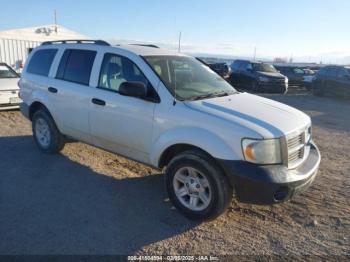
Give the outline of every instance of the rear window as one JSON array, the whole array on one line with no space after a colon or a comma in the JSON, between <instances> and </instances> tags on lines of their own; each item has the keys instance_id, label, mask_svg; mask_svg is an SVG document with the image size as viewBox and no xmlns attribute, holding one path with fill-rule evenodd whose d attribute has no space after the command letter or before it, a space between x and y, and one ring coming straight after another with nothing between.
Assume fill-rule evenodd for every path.
<instances>
[{"instance_id":1,"label":"rear window","mask_svg":"<svg viewBox=\"0 0 350 262\"><path fill-rule=\"evenodd\" d=\"M30 73L44 76L48 76L51 65L55 56L57 52L57 49L46 49L44 50L40 50L36 51L29 62L27 69L27 72Z\"/></svg>"},{"instance_id":2,"label":"rear window","mask_svg":"<svg viewBox=\"0 0 350 262\"><path fill-rule=\"evenodd\" d=\"M91 72L97 51L85 50L67 49L64 53L60 62L60 63L56 78L68 81L85 85L89 85L89 83Z\"/></svg>"}]
</instances>

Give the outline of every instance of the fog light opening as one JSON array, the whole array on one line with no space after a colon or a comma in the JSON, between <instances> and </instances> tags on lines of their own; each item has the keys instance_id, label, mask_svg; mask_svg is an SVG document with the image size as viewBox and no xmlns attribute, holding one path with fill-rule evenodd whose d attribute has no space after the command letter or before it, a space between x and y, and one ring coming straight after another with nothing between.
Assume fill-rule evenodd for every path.
<instances>
[{"instance_id":1,"label":"fog light opening","mask_svg":"<svg viewBox=\"0 0 350 262\"><path fill-rule=\"evenodd\" d=\"M279 190L274 193L274 199L277 203L278 202L285 200L288 196L289 192L288 188L280 188Z\"/></svg>"}]
</instances>

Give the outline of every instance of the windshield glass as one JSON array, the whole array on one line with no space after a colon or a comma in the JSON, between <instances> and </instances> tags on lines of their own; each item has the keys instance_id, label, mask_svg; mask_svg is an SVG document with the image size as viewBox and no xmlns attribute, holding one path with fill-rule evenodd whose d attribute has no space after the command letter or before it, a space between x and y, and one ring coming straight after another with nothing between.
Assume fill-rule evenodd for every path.
<instances>
[{"instance_id":1,"label":"windshield glass","mask_svg":"<svg viewBox=\"0 0 350 262\"><path fill-rule=\"evenodd\" d=\"M148 56L144 58L158 75L169 90L174 95L176 91L176 98L183 100L194 100L212 97L229 95L238 92L222 78L214 72L207 66L196 60L195 58L183 56Z\"/></svg>"},{"instance_id":2,"label":"windshield glass","mask_svg":"<svg viewBox=\"0 0 350 262\"><path fill-rule=\"evenodd\" d=\"M277 72L277 71L272 65L264 63L253 63L253 67L254 71L265 72Z\"/></svg>"},{"instance_id":3,"label":"windshield glass","mask_svg":"<svg viewBox=\"0 0 350 262\"><path fill-rule=\"evenodd\" d=\"M18 76L13 70L6 65L0 64L0 78L17 78Z\"/></svg>"}]
</instances>

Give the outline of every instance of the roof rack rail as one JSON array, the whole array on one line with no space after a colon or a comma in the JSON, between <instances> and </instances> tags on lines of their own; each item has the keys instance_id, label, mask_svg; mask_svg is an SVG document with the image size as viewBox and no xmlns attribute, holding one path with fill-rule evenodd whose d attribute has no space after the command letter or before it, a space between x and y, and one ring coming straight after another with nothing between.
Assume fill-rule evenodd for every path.
<instances>
[{"instance_id":1,"label":"roof rack rail","mask_svg":"<svg viewBox=\"0 0 350 262\"><path fill-rule=\"evenodd\" d=\"M146 47L159 48L159 46L152 44L131 44L129 45L141 46Z\"/></svg>"},{"instance_id":2,"label":"roof rack rail","mask_svg":"<svg viewBox=\"0 0 350 262\"><path fill-rule=\"evenodd\" d=\"M93 44L98 45L109 46L111 45L107 42L102 40L57 40L55 41L47 41L42 43L41 45L61 44Z\"/></svg>"}]
</instances>

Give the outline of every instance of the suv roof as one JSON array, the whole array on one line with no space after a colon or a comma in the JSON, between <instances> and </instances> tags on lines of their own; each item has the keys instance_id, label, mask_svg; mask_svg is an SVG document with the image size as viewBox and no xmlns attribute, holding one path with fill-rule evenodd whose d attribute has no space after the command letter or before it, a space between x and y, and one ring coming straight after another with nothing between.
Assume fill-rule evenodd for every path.
<instances>
[{"instance_id":1,"label":"suv roof","mask_svg":"<svg viewBox=\"0 0 350 262\"><path fill-rule=\"evenodd\" d=\"M263 64L261 63L266 63L268 62L258 61L249 60L241 59L237 59L232 62L245 62L252 63L256 63Z\"/></svg>"},{"instance_id":2,"label":"suv roof","mask_svg":"<svg viewBox=\"0 0 350 262\"><path fill-rule=\"evenodd\" d=\"M81 46L88 47L94 46L95 48L99 47L104 48L104 47L109 48L117 48L126 50L134 53L141 56L146 56L169 55L177 55L175 56L184 55L177 52L172 51L160 48L157 46L150 44L127 44L115 45L111 45L107 42L102 40L58 40L60 41L43 42L41 47L52 46L50 45L69 47L76 47L77 45Z\"/></svg>"}]
</instances>

